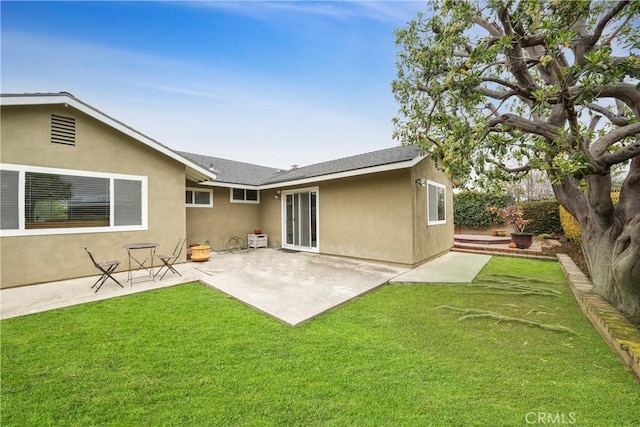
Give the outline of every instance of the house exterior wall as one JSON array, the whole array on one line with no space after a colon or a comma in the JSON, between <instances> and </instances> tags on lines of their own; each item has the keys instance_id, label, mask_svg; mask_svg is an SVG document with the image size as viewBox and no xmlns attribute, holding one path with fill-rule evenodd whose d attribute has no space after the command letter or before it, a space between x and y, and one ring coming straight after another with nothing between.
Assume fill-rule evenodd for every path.
<instances>
[{"instance_id":1,"label":"house exterior wall","mask_svg":"<svg viewBox=\"0 0 640 427\"><path fill-rule=\"evenodd\" d=\"M215 250L227 249L229 237L240 236L247 240L247 234L252 233L254 229L260 228L260 204L248 203L230 203L230 189L221 187L206 187L188 183L188 187L202 188L213 191L213 207L186 207L187 235L187 244L204 244L208 239Z\"/></svg>"},{"instance_id":2,"label":"house exterior wall","mask_svg":"<svg viewBox=\"0 0 640 427\"><path fill-rule=\"evenodd\" d=\"M408 170L399 170L355 177L326 182L320 188L320 253L406 264L412 264L411 207L411 197L410 174Z\"/></svg>"},{"instance_id":3,"label":"house exterior wall","mask_svg":"<svg viewBox=\"0 0 640 427\"><path fill-rule=\"evenodd\" d=\"M260 190L261 205L260 214L260 227L263 233L268 234L268 247L282 247L282 216L281 212L282 202L282 190L269 189L269 190Z\"/></svg>"},{"instance_id":4,"label":"house exterior wall","mask_svg":"<svg viewBox=\"0 0 640 427\"><path fill-rule=\"evenodd\" d=\"M413 191L413 234L413 264L418 264L449 250L454 245L453 199L452 182L442 171L438 170L430 157L426 157L411 169L411 187ZM446 224L427 225L427 187L420 187L414 183L418 179L423 179L435 182L445 186L446 203L445 208Z\"/></svg>"},{"instance_id":5,"label":"house exterior wall","mask_svg":"<svg viewBox=\"0 0 640 427\"><path fill-rule=\"evenodd\" d=\"M431 159L427 157L411 168L365 175L291 187L281 188L281 192L305 188L317 187L319 200L319 253L412 265L416 265L447 251L453 246L453 205L452 183L446 175L437 169ZM282 247L282 197L275 198L279 190L262 190L261 195L260 221L262 231L269 234L269 246ZM434 225L427 224L427 187L417 187L415 180L423 178L446 186L446 223Z\"/></svg>"},{"instance_id":6,"label":"house exterior wall","mask_svg":"<svg viewBox=\"0 0 640 427\"><path fill-rule=\"evenodd\" d=\"M406 264L413 264L412 245L412 223L410 171L405 169L346 178L304 185L281 188L281 192L304 188L318 188L319 208L319 253L334 255ZM280 247L282 243L282 197L276 198L277 190L263 190L261 196L262 230L269 233L269 245Z\"/></svg>"},{"instance_id":7,"label":"house exterior wall","mask_svg":"<svg viewBox=\"0 0 640 427\"><path fill-rule=\"evenodd\" d=\"M88 171L146 176L148 181L148 230L137 231L4 237L0 238L1 260L0 286L4 288L98 274L81 245L86 244L98 260L118 260L122 262L117 271L124 271L128 264L127 252L121 245L133 242L156 242L160 244L159 250L171 251L178 239L186 234L184 198L185 166L176 161L98 121L72 108L49 106L3 106L1 112L2 127L0 135L2 142L0 154L2 163ZM76 118L76 146L69 146L50 143L50 117L52 113Z\"/></svg>"}]
</instances>

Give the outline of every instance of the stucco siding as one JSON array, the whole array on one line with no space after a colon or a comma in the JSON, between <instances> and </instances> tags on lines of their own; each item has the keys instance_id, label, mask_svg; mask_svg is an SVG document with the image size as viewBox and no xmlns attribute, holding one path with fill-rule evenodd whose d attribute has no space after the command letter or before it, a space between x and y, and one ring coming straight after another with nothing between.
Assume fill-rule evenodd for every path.
<instances>
[{"instance_id":1,"label":"stucco siding","mask_svg":"<svg viewBox=\"0 0 640 427\"><path fill-rule=\"evenodd\" d=\"M412 264L411 190L409 170L399 170L330 181L319 184L320 253L336 255L407 264Z\"/></svg>"},{"instance_id":2,"label":"stucco siding","mask_svg":"<svg viewBox=\"0 0 640 427\"><path fill-rule=\"evenodd\" d=\"M146 176L148 185L148 229L141 231L88 233L77 234L1 237L1 271L0 286L4 288L98 274L81 246L88 245L98 260L120 260L122 264L117 271L123 271L127 265L127 252L121 246L126 243L146 241L159 242L161 251L171 251L178 239L186 234L184 202L185 165L173 160L106 125L74 109L60 106L2 106L1 163L96 172ZM76 146L71 146L50 143L50 119L52 113L76 119Z\"/></svg>"},{"instance_id":3,"label":"stucco siding","mask_svg":"<svg viewBox=\"0 0 640 427\"><path fill-rule=\"evenodd\" d=\"M454 240L453 207L452 181L441 171L436 168L431 158L427 157L421 161L411 169L411 179L413 194L413 264L418 264L449 250L453 246ZM422 187L415 184L416 180L422 179L432 181L445 186L446 201L445 208L446 224L428 225L427 216L427 187Z\"/></svg>"},{"instance_id":4,"label":"stucco siding","mask_svg":"<svg viewBox=\"0 0 640 427\"><path fill-rule=\"evenodd\" d=\"M260 228L264 233L268 234L268 245L271 247L282 247L282 215L281 217L282 200L281 191L271 189L269 190L261 190Z\"/></svg>"},{"instance_id":5,"label":"stucco siding","mask_svg":"<svg viewBox=\"0 0 640 427\"><path fill-rule=\"evenodd\" d=\"M252 233L255 228L260 228L260 205L251 203L230 203L230 192L229 188L213 187L198 187L213 190L213 207L186 207L187 235L187 244L204 244L208 239L214 249L226 249L230 236L240 236L247 240L247 233ZM188 183L189 188L197 186Z\"/></svg>"}]
</instances>

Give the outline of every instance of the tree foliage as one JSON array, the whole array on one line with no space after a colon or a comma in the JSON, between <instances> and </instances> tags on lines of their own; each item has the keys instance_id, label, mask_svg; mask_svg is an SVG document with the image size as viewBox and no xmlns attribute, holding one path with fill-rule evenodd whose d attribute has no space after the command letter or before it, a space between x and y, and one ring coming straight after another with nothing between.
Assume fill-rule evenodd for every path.
<instances>
[{"instance_id":1,"label":"tree foliage","mask_svg":"<svg viewBox=\"0 0 640 427\"><path fill-rule=\"evenodd\" d=\"M564 1L543 2L539 0L512 2L490 1L481 6L467 1L434 1L430 14L421 14L404 29L397 31L397 42L404 49L399 53L398 79L393 82L393 91L400 104L400 114L395 120L395 136L406 143L418 143L435 152L450 175L461 181L468 181L473 170L478 178L511 178L506 172L524 172L531 169L549 170L556 183L568 176L580 178L589 173L606 172L613 165L629 160L640 153L636 136L640 130L637 107L640 102L640 93L633 83L623 81L628 76L636 77L640 71L640 58L634 55L614 56L613 49L639 47L640 29L638 18L640 3L574 1L569 8ZM597 102L606 98L620 101L617 105ZM603 125L599 122L604 116L609 122ZM612 28L606 35L603 27Z\"/></svg>"},{"instance_id":2,"label":"tree foliage","mask_svg":"<svg viewBox=\"0 0 640 427\"><path fill-rule=\"evenodd\" d=\"M583 247L596 288L630 316L640 318L640 88L640 56L640 2L632 1L492 0L476 1L439 0L431 2L427 13L421 13L404 28L396 32L398 46L397 78L391 85L399 105L399 114L394 120L394 135L405 144L420 144L458 184L474 183L488 186L496 182L514 180L533 170L543 171L551 182L556 199L580 222L583 232ZM619 204L615 207L610 197L612 167L627 163L626 176L622 179Z\"/></svg>"}]
</instances>

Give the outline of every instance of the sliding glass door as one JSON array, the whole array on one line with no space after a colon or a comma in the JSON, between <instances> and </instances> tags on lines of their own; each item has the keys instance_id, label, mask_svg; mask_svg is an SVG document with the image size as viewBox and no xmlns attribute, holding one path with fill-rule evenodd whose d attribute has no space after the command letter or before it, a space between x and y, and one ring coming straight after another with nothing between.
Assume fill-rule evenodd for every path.
<instances>
[{"instance_id":1,"label":"sliding glass door","mask_svg":"<svg viewBox=\"0 0 640 427\"><path fill-rule=\"evenodd\" d=\"M283 200L284 246L299 250L318 251L318 193L317 189L312 189L292 192L285 192Z\"/></svg>"}]
</instances>

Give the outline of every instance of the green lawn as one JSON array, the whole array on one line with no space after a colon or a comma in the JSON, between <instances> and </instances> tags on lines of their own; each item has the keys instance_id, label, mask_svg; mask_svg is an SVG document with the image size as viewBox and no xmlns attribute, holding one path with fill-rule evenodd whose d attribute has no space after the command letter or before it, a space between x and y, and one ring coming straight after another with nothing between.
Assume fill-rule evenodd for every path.
<instances>
[{"instance_id":1,"label":"green lawn","mask_svg":"<svg viewBox=\"0 0 640 427\"><path fill-rule=\"evenodd\" d=\"M569 291L557 263L494 257L476 280L482 283L498 274L537 277L543 282L527 283L523 278L512 278L509 282L550 289L544 295L491 293L504 290L460 285L389 285L293 329L201 284L190 284L2 321L2 354L1 425L6 426L172 425L375 426L496 426L529 425L541 414L543 421L588 426L637 426L640 421L640 386L623 367L582 314ZM502 315L570 328L575 333L554 331L509 321L481 317L458 321L464 314L442 306L493 311Z\"/></svg>"}]
</instances>

